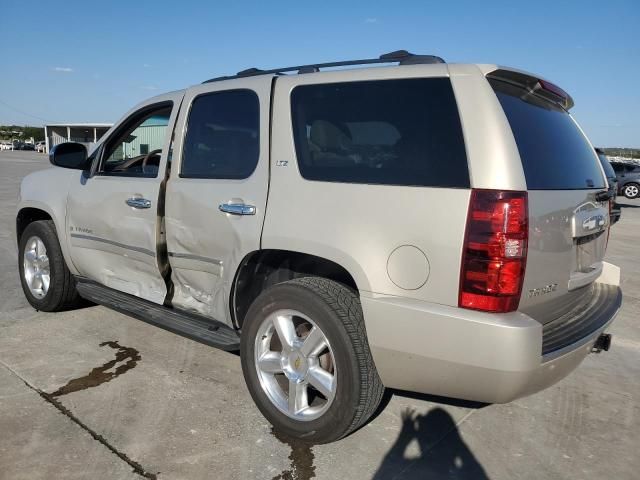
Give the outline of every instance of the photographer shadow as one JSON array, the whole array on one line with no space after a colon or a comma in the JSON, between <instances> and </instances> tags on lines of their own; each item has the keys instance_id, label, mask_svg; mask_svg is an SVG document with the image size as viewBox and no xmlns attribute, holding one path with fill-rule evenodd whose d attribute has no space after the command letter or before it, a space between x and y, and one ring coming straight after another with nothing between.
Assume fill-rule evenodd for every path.
<instances>
[{"instance_id":1,"label":"photographer shadow","mask_svg":"<svg viewBox=\"0 0 640 480\"><path fill-rule=\"evenodd\" d=\"M401 431L393 446L386 455L374 476L373 480L402 479L469 479L480 480L488 478L483 468L474 456L460 436L457 426L453 419L444 409L438 407L431 410L426 414L416 414L412 409L405 409L401 415L403 424ZM409 446L415 439L421 455L407 459L406 451Z\"/></svg>"}]
</instances>

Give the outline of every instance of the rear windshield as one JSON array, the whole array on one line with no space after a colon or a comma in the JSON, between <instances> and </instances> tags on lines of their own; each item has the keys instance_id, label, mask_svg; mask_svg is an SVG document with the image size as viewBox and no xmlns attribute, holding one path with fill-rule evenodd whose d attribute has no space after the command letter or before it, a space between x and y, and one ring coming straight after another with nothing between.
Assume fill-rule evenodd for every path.
<instances>
[{"instance_id":1,"label":"rear windshield","mask_svg":"<svg viewBox=\"0 0 640 480\"><path fill-rule=\"evenodd\" d=\"M490 82L508 119L520 154L528 189L533 190L555 190L605 188L605 182L595 152L567 112L559 106L534 95L529 94L523 89L491 78Z\"/></svg>"},{"instance_id":2,"label":"rear windshield","mask_svg":"<svg viewBox=\"0 0 640 480\"><path fill-rule=\"evenodd\" d=\"M457 107L449 78L423 78L308 85L295 87L291 95L293 127L299 168L303 178L319 181L376 184L469 188L469 177L465 149Z\"/></svg>"}]
</instances>

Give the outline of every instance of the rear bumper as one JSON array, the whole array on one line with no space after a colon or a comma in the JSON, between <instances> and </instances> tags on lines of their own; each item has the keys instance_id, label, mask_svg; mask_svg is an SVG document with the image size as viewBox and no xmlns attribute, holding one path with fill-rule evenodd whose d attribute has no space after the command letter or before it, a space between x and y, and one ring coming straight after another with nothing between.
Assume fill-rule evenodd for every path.
<instances>
[{"instance_id":1,"label":"rear bumper","mask_svg":"<svg viewBox=\"0 0 640 480\"><path fill-rule=\"evenodd\" d=\"M615 294L610 301L618 304L606 312L607 318L602 318L598 328L560 349L542 355L543 330L541 324L522 313L490 314L423 302L404 298L362 294L361 299L369 342L377 369L385 386L405 390L490 403L503 403L537 392L558 382L578 366L589 352L600 334L604 332L616 316L620 306L621 296L619 288L614 288Z\"/></svg>"}]
</instances>

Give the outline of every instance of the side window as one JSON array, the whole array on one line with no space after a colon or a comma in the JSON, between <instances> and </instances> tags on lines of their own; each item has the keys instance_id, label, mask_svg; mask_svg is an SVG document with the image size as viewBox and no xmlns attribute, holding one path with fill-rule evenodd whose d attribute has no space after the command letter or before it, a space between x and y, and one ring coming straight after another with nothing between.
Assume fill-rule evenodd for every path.
<instances>
[{"instance_id":1,"label":"side window","mask_svg":"<svg viewBox=\"0 0 640 480\"><path fill-rule=\"evenodd\" d=\"M615 172L617 173L621 173L625 170L624 169L623 165L616 163L612 163L612 166Z\"/></svg>"},{"instance_id":2,"label":"side window","mask_svg":"<svg viewBox=\"0 0 640 480\"><path fill-rule=\"evenodd\" d=\"M146 108L132 116L106 143L102 162L98 173L104 175L153 177L157 177L160 159L172 109L171 105L163 104L162 106Z\"/></svg>"},{"instance_id":3,"label":"side window","mask_svg":"<svg viewBox=\"0 0 640 480\"><path fill-rule=\"evenodd\" d=\"M291 103L294 137L299 171L305 179L319 181L372 184L468 188L470 183L464 141L457 107L450 80L446 78L419 78L415 79L367 81L297 86L292 92Z\"/></svg>"},{"instance_id":4,"label":"side window","mask_svg":"<svg viewBox=\"0 0 640 480\"><path fill-rule=\"evenodd\" d=\"M184 178L240 179L248 178L254 172L259 156L259 101L256 93L250 90L230 90L201 95L195 98L192 104L187 123L187 131L184 142L180 176Z\"/></svg>"}]
</instances>

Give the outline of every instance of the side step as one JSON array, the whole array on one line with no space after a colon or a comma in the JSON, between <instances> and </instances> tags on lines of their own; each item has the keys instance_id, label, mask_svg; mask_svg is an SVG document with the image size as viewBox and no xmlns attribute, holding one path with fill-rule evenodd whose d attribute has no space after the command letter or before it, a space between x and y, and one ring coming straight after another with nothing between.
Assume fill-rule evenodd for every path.
<instances>
[{"instance_id":1,"label":"side step","mask_svg":"<svg viewBox=\"0 0 640 480\"><path fill-rule=\"evenodd\" d=\"M226 351L239 350L240 339L235 330L220 322L194 314L165 307L125 293L120 292L88 280L76 277L78 293L84 298L151 324L194 340Z\"/></svg>"}]
</instances>

